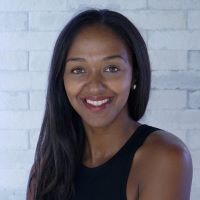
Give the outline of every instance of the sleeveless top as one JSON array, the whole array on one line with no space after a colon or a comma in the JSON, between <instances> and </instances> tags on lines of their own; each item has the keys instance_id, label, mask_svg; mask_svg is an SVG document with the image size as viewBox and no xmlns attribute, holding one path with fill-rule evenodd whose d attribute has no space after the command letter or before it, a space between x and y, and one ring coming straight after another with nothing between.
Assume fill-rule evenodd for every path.
<instances>
[{"instance_id":1,"label":"sleeveless top","mask_svg":"<svg viewBox=\"0 0 200 200\"><path fill-rule=\"evenodd\" d=\"M75 181L75 195L72 200L127 200L126 194L126 190L128 177L131 167L134 155L138 148L142 145L149 134L157 130L161 129L154 127L144 124L143 124L138 127L126 142L113 157L104 163L96 167L91 168L81 164L80 168L77 174Z\"/></svg>"}]
</instances>

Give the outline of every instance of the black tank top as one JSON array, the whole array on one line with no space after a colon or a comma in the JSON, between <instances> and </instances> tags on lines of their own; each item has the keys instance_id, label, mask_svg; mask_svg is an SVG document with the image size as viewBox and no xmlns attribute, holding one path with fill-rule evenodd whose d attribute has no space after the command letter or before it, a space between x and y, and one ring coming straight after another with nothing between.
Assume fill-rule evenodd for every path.
<instances>
[{"instance_id":1,"label":"black tank top","mask_svg":"<svg viewBox=\"0 0 200 200\"><path fill-rule=\"evenodd\" d=\"M128 177L131 167L132 162L134 155L137 150L143 143L149 134L160 129L155 127L143 124L137 127L135 131L127 141L113 157L104 163L99 166L91 168L87 167L82 164L78 173L77 174L75 182L75 196L72 200L126 200L126 189Z\"/></svg>"}]
</instances>

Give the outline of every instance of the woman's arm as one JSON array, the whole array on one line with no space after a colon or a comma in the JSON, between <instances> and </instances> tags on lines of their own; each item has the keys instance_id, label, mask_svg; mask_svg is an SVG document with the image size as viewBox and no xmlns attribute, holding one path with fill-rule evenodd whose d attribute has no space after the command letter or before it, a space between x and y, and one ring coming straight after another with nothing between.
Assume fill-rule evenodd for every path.
<instances>
[{"instance_id":1,"label":"woman's arm","mask_svg":"<svg viewBox=\"0 0 200 200\"><path fill-rule=\"evenodd\" d=\"M174 141L170 142L164 142L159 145L155 145L154 149L151 153L151 159L148 160L149 164L145 167L143 175L143 183L141 184L140 191L139 200L190 200L190 194L192 178L193 171L192 168L192 161L191 156L187 148L181 141L174 137Z\"/></svg>"}]
</instances>

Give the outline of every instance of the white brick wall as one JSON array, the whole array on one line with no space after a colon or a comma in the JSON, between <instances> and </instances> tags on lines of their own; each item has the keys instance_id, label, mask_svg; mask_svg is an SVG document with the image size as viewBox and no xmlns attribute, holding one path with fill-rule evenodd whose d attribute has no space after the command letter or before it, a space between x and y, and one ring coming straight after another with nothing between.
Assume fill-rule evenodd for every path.
<instances>
[{"instance_id":1,"label":"white brick wall","mask_svg":"<svg viewBox=\"0 0 200 200\"><path fill-rule=\"evenodd\" d=\"M169 1L163 0L148 0L148 4L150 9L180 9L184 10L193 9L200 9L200 1L198 0L167 0Z\"/></svg>"},{"instance_id":2,"label":"white brick wall","mask_svg":"<svg viewBox=\"0 0 200 200\"><path fill-rule=\"evenodd\" d=\"M120 0L110 1L112 0L103 0L99 1L93 0L81 0L83 1L77 0L67 0L67 5L68 9L81 9L87 7L92 7L105 8L126 9L145 9L147 6L147 0L126 0L126 4L124 1Z\"/></svg>"},{"instance_id":3,"label":"white brick wall","mask_svg":"<svg viewBox=\"0 0 200 200\"><path fill-rule=\"evenodd\" d=\"M27 27L28 17L27 13L23 12L19 13L6 12L2 12L1 14L0 12L0 31L22 31L27 30Z\"/></svg>"},{"instance_id":4,"label":"white brick wall","mask_svg":"<svg viewBox=\"0 0 200 200\"><path fill-rule=\"evenodd\" d=\"M188 14L188 28L191 29L200 29L200 20L199 22L200 15L200 11L189 11Z\"/></svg>"},{"instance_id":5,"label":"white brick wall","mask_svg":"<svg viewBox=\"0 0 200 200\"><path fill-rule=\"evenodd\" d=\"M191 152L194 167L194 171L191 200L199 200L200 192L200 73L200 0L124 0L101 0L97 1L93 0L39 0L0 0L0 164L0 199L5 200L21 200L25 199L25 193L30 167L33 161L34 154L44 111L45 99L47 83L47 76L53 47L59 32L72 16L82 9L88 7L110 8L119 11L131 19L141 32L147 44L151 62L152 72L152 89L146 114L141 121L164 129L173 133L183 140Z\"/></svg>"},{"instance_id":6,"label":"white brick wall","mask_svg":"<svg viewBox=\"0 0 200 200\"><path fill-rule=\"evenodd\" d=\"M133 11L135 12L129 11L124 11L123 13L127 15L138 28L146 29L149 30L153 30L158 29L156 30L169 29L185 29L186 25L186 17L183 11L163 11L147 10L143 10L141 11Z\"/></svg>"},{"instance_id":7,"label":"white brick wall","mask_svg":"<svg viewBox=\"0 0 200 200\"><path fill-rule=\"evenodd\" d=\"M1 32L0 35L0 51L8 50L9 51L21 51L28 50L26 51L39 50L51 50L53 46L53 43L58 33L54 32L39 32L33 31L33 32L26 30L28 31L5 32Z\"/></svg>"},{"instance_id":8,"label":"white brick wall","mask_svg":"<svg viewBox=\"0 0 200 200\"><path fill-rule=\"evenodd\" d=\"M66 10L67 8L67 1L65 0L55 0L57 1L51 0L40 0L42 1L35 0L31 0L27 1L23 0L0 0L0 10L3 11L13 11L17 12L26 11L26 12L33 11L43 11Z\"/></svg>"},{"instance_id":9,"label":"white brick wall","mask_svg":"<svg viewBox=\"0 0 200 200\"><path fill-rule=\"evenodd\" d=\"M200 31L198 30L192 30L194 31L188 30L173 31L169 30L163 30L161 31L153 31L149 32L149 39L148 43L150 48L155 49L169 49L184 50L188 50L192 49L196 50L200 49L200 39L199 34L200 36Z\"/></svg>"},{"instance_id":10,"label":"white brick wall","mask_svg":"<svg viewBox=\"0 0 200 200\"><path fill-rule=\"evenodd\" d=\"M28 93L22 92L0 92L0 110L27 110L29 106L28 105Z\"/></svg>"},{"instance_id":11,"label":"white brick wall","mask_svg":"<svg viewBox=\"0 0 200 200\"><path fill-rule=\"evenodd\" d=\"M13 51L3 51L3 49L0 53L0 70L19 70L17 71L23 70L21 71L29 69L28 68L28 52L26 51L22 52L24 51L19 52Z\"/></svg>"},{"instance_id":12,"label":"white brick wall","mask_svg":"<svg viewBox=\"0 0 200 200\"><path fill-rule=\"evenodd\" d=\"M188 70L172 71L164 71L158 70L152 72L152 88L159 89L191 89L196 90L200 89L200 75L199 71Z\"/></svg>"},{"instance_id":13,"label":"white brick wall","mask_svg":"<svg viewBox=\"0 0 200 200\"><path fill-rule=\"evenodd\" d=\"M73 12L57 11L52 11L44 12L46 11L41 12L37 11L38 12L30 12L29 15L29 30L32 31L58 31L67 23L68 19L70 19L74 13ZM50 22L52 23L49 23Z\"/></svg>"},{"instance_id":14,"label":"white brick wall","mask_svg":"<svg viewBox=\"0 0 200 200\"><path fill-rule=\"evenodd\" d=\"M188 65L190 69L195 70L199 70L200 68L200 51L196 50L192 50L188 52L188 57L189 55L188 59L188 63L189 61Z\"/></svg>"},{"instance_id":15,"label":"white brick wall","mask_svg":"<svg viewBox=\"0 0 200 200\"><path fill-rule=\"evenodd\" d=\"M50 61L52 52L44 51L31 51L29 55L29 70L32 71L47 71L50 66Z\"/></svg>"},{"instance_id":16,"label":"white brick wall","mask_svg":"<svg viewBox=\"0 0 200 200\"><path fill-rule=\"evenodd\" d=\"M186 70L187 68L187 51L181 50L149 50L149 54L151 63L152 70Z\"/></svg>"},{"instance_id":17,"label":"white brick wall","mask_svg":"<svg viewBox=\"0 0 200 200\"><path fill-rule=\"evenodd\" d=\"M47 72L35 72L23 71L25 72L17 71L1 71L0 78L0 90L3 91L21 91L38 90L45 89L47 86Z\"/></svg>"}]
</instances>

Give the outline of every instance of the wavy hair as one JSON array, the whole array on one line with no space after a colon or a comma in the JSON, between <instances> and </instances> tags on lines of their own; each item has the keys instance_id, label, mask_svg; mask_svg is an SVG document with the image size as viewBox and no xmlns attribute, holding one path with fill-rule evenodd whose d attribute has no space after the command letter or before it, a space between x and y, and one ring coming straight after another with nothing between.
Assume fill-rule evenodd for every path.
<instances>
[{"instance_id":1,"label":"wavy hair","mask_svg":"<svg viewBox=\"0 0 200 200\"><path fill-rule=\"evenodd\" d=\"M90 9L81 12L72 18L65 26L60 33L56 41L51 61L48 80L45 109L41 128L34 159L34 163L30 173L27 190L32 194L34 200L71 200L75 191L74 180L82 159L85 139L85 133L81 118L71 105L65 91L63 79L65 63L67 58L67 54L75 36L79 32L81 28L95 24L105 25L113 30L118 36L122 38L130 50L133 62L133 76L135 76L137 86L135 90L131 90L128 99L128 111L131 118L136 121L140 119L144 115L149 97L151 79L149 59L145 43L140 33L130 20L120 13L106 9Z\"/></svg>"}]
</instances>

